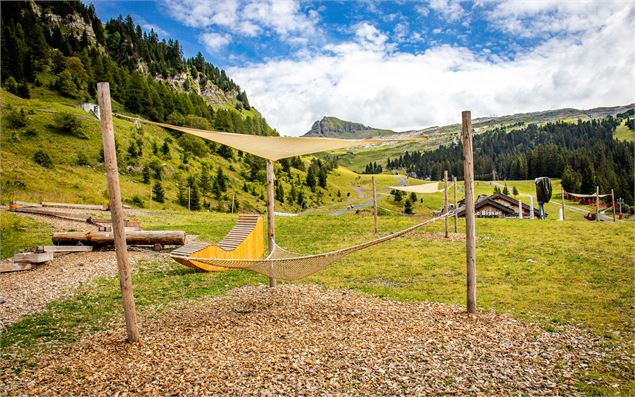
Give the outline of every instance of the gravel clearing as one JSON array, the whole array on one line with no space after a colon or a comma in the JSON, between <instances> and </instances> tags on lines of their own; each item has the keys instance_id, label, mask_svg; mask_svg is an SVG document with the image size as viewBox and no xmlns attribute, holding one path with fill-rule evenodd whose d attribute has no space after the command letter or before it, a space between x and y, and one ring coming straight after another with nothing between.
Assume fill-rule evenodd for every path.
<instances>
[{"instance_id":1,"label":"gravel clearing","mask_svg":"<svg viewBox=\"0 0 635 397\"><path fill-rule=\"evenodd\" d=\"M557 332L547 332L536 326L519 321L508 315L480 312L477 317L468 317L463 307L434 303L403 303L376 298L344 290L331 290L313 286L283 285L277 288L245 287L234 290L224 296L179 304L153 319L146 319L141 323L142 343L131 345L124 342L125 331L122 323L114 324L112 331L88 336L40 359L36 367L27 369L18 376L11 374L0 375L8 395L293 395L513 395L577 395L573 385L576 371L587 368L594 362L606 359L606 353L599 348L599 341L574 327L563 327Z\"/></svg>"},{"instance_id":2,"label":"gravel clearing","mask_svg":"<svg viewBox=\"0 0 635 397\"><path fill-rule=\"evenodd\" d=\"M117 275L117 263L114 251L95 251L97 252L74 253L57 257L50 263L38 266L33 270L0 274L0 302L4 301L0 306L0 331L5 326L16 321L22 316L40 311L45 307L48 302L72 295L81 284L98 277L111 277ZM151 253L129 251L129 257L133 267L137 259L151 257Z\"/></svg>"}]
</instances>

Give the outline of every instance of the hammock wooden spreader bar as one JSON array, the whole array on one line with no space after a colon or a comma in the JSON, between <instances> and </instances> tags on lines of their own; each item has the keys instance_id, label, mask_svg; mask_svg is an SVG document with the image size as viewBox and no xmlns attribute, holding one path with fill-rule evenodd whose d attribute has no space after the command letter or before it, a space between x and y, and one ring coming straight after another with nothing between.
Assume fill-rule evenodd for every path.
<instances>
[{"instance_id":1,"label":"hammock wooden spreader bar","mask_svg":"<svg viewBox=\"0 0 635 397\"><path fill-rule=\"evenodd\" d=\"M276 161L281 159L326 151L380 143L413 141L421 138L387 139L343 139L312 137L294 137L264 136L212 131L173 125L145 120L141 120L142 122L190 134L228 146L269 160ZM118 116L134 120L140 119L118 114Z\"/></svg>"},{"instance_id":2,"label":"hammock wooden spreader bar","mask_svg":"<svg viewBox=\"0 0 635 397\"><path fill-rule=\"evenodd\" d=\"M397 232L369 241L348 247L320 254L304 255L286 250L274 243L274 249L270 255L263 259L234 259L191 257L172 255L177 261L195 261L214 266L231 269L241 269L250 270L276 279L289 280L301 279L324 269L333 263L352 253L393 239L404 235L426 225L448 216L453 216L453 210L440 216L435 217Z\"/></svg>"}]
</instances>

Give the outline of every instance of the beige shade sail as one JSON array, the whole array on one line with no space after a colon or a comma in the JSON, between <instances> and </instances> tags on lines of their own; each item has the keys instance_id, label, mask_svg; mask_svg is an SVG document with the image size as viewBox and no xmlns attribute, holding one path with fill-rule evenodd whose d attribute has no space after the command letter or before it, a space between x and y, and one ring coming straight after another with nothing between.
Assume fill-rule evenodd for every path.
<instances>
[{"instance_id":1,"label":"beige shade sail","mask_svg":"<svg viewBox=\"0 0 635 397\"><path fill-rule=\"evenodd\" d=\"M439 191L438 186L438 182L434 182L432 183L428 183L419 185L405 186L392 186L388 188L407 192L411 192L424 194L427 193L434 193Z\"/></svg>"},{"instance_id":2,"label":"beige shade sail","mask_svg":"<svg viewBox=\"0 0 635 397\"><path fill-rule=\"evenodd\" d=\"M309 137L293 137L263 136L203 130L194 128L173 125L145 120L143 122L190 134L222 144L257 156L274 161L286 158L333 150L380 143L408 141L415 140L419 138L397 139L344 139ZM136 119L128 116L118 115L125 118Z\"/></svg>"}]
</instances>

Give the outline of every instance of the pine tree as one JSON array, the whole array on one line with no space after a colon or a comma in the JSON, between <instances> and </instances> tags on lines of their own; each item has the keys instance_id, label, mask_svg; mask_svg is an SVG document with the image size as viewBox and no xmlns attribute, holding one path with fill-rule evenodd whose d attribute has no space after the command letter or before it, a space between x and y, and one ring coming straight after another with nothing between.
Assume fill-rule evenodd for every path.
<instances>
[{"instance_id":1,"label":"pine tree","mask_svg":"<svg viewBox=\"0 0 635 397\"><path fill-rule=\"evenodd\" d=\"M411 199L406 199L404 203L404 213L407 214L413 214L412 203L410 200Z\"/></svg>"},{"instance_id":2,"label":"pine tree","mask_svg":"<svg viewBox=\"0 0 635 397\"><path fill-rule=\"evenodd\" d=\"M275 194L275 199L281 203L284 203L284 191L283 187L281 183L276 183Z\"/></svg>"},{"instance_id":3,"label":"pine tree","mask_svg":"<svg viewBox=\"0 0 635 397\"><path fill-rule=\"evenodd\" d=\"M160 203L164 203L165 199L165 192L162 186L160 181L156 181L153 187L153 199L158 202Z\"/></svg>"},{"instance_id":4,"label":"pine tree","mask_svg":"<svg viewBox=\"0 0 635 397\"><path fill-rule=\"evenodd\" d=\"M508 188L506 184L505 184L503 189L502 194L507 195L511 194L510 193Z\"/></svg>"},{"instance_id":5,"label":"pine tree","mask_svg":"<svg viewBox=\"0 0 635 397\"><path fill-rule=\"evenodd\" d=\"M392 193L394 197L394 201L397 203L401 202L403 198L403 195L401 191L396 189L392 191Z\"/></svg>"},{"instance_id":6,"label":"pine tree","mask_svg":"<svg viewBox=\"0 0 635 397\"><path fill-rule=\"evenodd\" d=\"M519 194L519 192L516 186L514 184L513 189L513 194L514 196L518 196Z\"/></svg>"}]
</instances>

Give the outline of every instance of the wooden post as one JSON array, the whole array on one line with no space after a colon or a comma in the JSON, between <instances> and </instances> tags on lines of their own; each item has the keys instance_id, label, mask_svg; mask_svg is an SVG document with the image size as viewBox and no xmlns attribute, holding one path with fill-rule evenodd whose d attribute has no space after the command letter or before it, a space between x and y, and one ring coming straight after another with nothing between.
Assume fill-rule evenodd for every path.
<instances>
[{"instance_id":1,"label":"wooden post","mask_svg":"<svg viewBox=\"0 0 635 397\"><path fill-rule=\"evenodd\" d=\"M533 196L531 196L529 197L530 201L530 210L529 219L532 220L534 219L534 200Z\"/></svg>"},{"instance_id":2,"label":"wooden post","mask_svg":"<svg viewBox=\"0 0 635 397\"><path fill-rule=\"evenodd\" d=\"M613 222L616 222L615 202L614 191L614 189L611 189L612 208Z\"/></svg>"},{"instance_id":3,"label":"wooden post","mask_svg":"<svg viewBox=\"0 0 635 397\"><path fill-rule=\"evenodd\" d=\"M494 168L492 171L493 181L496 181L496 171Z\"/></svg>"},{"instance_id":4,"label":"wooden post","mask_svg":"<svg viewBox=\"0 0 635 397\"><path fill-rule=\"evenodd\" d=\"M378 233L378 210L377 206L376 189L376 182L374 174L372 177L372 187L373 201L374 221L374 234Z\"/></svg>"},{"instance_id":5,"label":"wooden post","mask_svg":"<svg viewBox=\"0 0 635 397\"><path fill-rule=\"evenodd\" d=\"M473 158L471 111L462 111L462 133L464 152L464 181L465 203L466 231L466 259L467 281L467 311L472 314L476 314L476 248L475 243L476 239L475 224L474 194L473 187Z\"/></svg>"},{"instance_id":6,"label":"wooden post","mask_svg":"<svg viewBox=\"0 0 635 397\"><path fill-rule=\"evenodd\" d=\"M112 226L120 282L128 342L138 342L139 335L130 269L129 268L124 221L124 217L121 199L116 153L109 86L107 82L97 83L98 100L104 153L104 163L106 172L109 196L109 203L112 219Z\"/></svg>"},{"instance_id":7,"label":"wooden post","mask_svg":"<svg viewBox=\"0 0 635 397\"><path fill-rule=\"evenodd\" d=\"M448 172L446 169L444 172L444 207L443 211L444 215L448 215L447 214L448 212ZM445 216L444 221L445 231L445 238L449 238L449 220L447 216Z\"/></svg>"},{"instance_id":8,"label":"wooden post","mask_svg":"<svg viewBox=\"0 0 635 397\"><path fill-rule=\"evenodd\" d=\"M561 199L562 217L563 222L565 219L565 206L564 195L564 191L562 188L561 193Z\"/></svg>"},{"instance_id":9,"label":"wooden post","mask_svg":"<svg viewBox=\"0 0 635 397\"><path fill-rule=\"evenodd\" d=\"M599 204L599 186L597 186L596 189L596 201L595 205L596 209L596 222L598 222L600 221Z\"/></svg>"},{"instance_id":10,"label":"wooden post","mask_svg":"<svg viewBox=\"0 0 635 397\"><path fill-rule=\"evenodd\" d=\"M454 233L458 233L458 213L457 208L458 210L457 193L457 180L455 176L453 177L454 193Z\"/></svg>"},{"instance_id":11,"label":"wooden post","mask_svg":"<svg viewBox=\"0 0 635 397\"><path fill-rule=\"evenodd\" d=\"M235 193L234 191L232 198L231 208L231 212L232 214L234 213L235 199Z\"/></svg>"},{"instance_id":12,"label":"wooden post","mask_svg":"<svg viewBox=\"0 0 635 397\"><path fill-rule=\"evenodd\" d=\"M520 199L518 199L518 204L519 214L518 218L521 219L523 219L523 212L522 203Z\"/></svg>"},{"instance_id":13,"label":"wooden post","mask_svg":"<svg viewBox=\"0 0 635 397\"><path fill-rule=\"evenodd\" d=\"M269 255L273 252L275 240L275 220L274 175L274 165L272 160L266 159L266 173L267 181L266 185L267 191L267 209L268 231L268 243ZM275 278L269 277L269 287L275 287L277 283Z\"/></svg>"}]
</instances>

